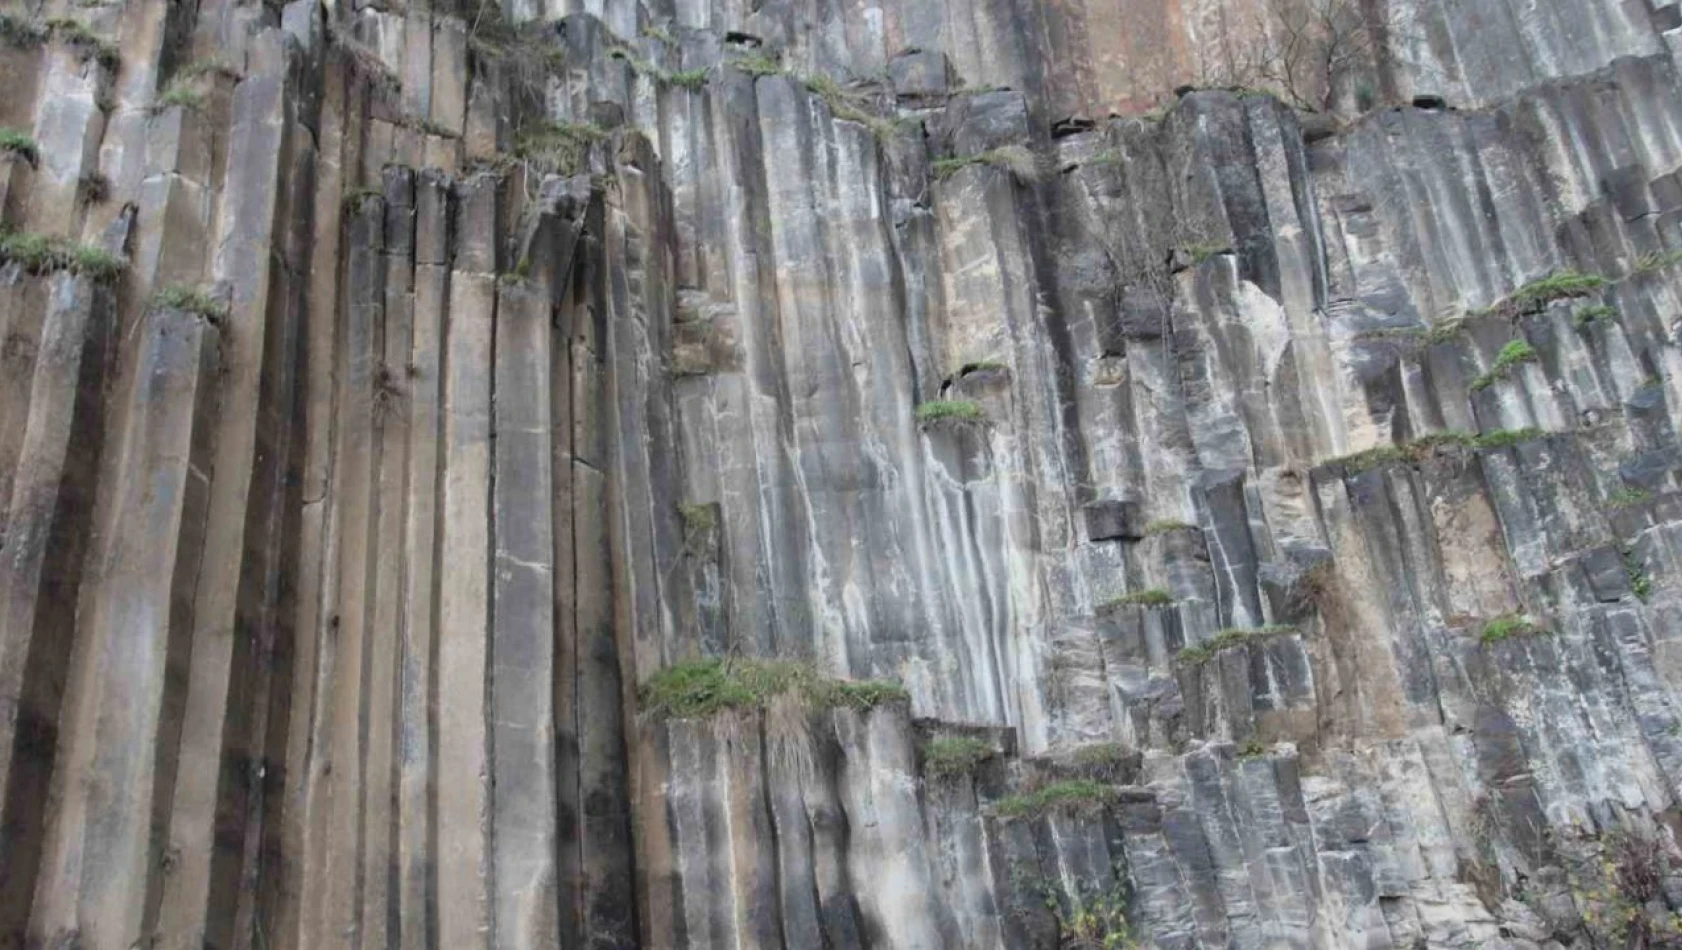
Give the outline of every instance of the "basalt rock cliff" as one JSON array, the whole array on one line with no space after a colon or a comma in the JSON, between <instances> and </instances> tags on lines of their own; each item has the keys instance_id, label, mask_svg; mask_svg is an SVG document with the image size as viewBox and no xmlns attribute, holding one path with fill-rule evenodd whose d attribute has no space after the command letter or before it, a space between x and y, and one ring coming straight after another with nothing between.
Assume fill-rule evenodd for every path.
<instances>
[{"instance_id":1,"label":"basalt rock cliff","mask_svg":"<svg viewBox=\"0 0 1682 950\"><path fill-rule=\"evenodd\" d=\"M503 7L418 0L47 0L2 8L0 57L0 947L35 950L429 948L1542 948L1676 945L1682 886L1682 8L1673 0L1373 0L1351 8L1367 35L1308 100L1276 82L1227 89L1240 52L1277 38L1272 7L1243 0L505 0Z\"/></svg>"}]
</instances>

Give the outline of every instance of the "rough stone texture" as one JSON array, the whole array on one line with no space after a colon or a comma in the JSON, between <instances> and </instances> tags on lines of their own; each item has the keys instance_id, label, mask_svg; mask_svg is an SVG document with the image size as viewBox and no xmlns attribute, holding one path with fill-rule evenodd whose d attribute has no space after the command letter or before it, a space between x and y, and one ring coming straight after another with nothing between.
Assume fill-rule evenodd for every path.
<instances>
[{"instance_id":1,"label":"rough stone texture","mask_svg":"<svg viewBox=\"0 0 1682 950\"><path fill-rule=\"evenodd\" d=\"M0 36L0 124L29 133L40 155L0 153L0 225L102 247L126 262L120 276L0 264L0 948L1042 948L1082 946L1081 908L1156 948L1543 948L1630 945L1608 918L1682 906L1682 411L1682 89L1676 4L1393 0L1381 51L1332 91L1337 111L1308 116L1259 91L1204 89L1257 34L1249 0L512 0L503 7L128 2L5 9L18 22L73 15L118 46L114 65L64 31ZM662 668L695 657L784 657L841 678L895 680L909 697L872 708L740 710L702 721L649 716L637 690ZM1098 800L1022 816L1010 800L1060 780L1095 783ZM1519 300L1521 286L1568 268L1605 279L1574 298ZM975 768L939 776L925 766L934 740L985 742ZM577 155L521 155L542 119L574 134ZM1658 849L1645 892L1606 876L1636 865L1630 841ZM919 408L944 399L980 417L920 420ZM168 288L201 290L215 307L166 305ZM763 76L731 64L751 55L781 64ZM1534 358L1497 361L1519 339Z\"/></svg>"}]
</instances>

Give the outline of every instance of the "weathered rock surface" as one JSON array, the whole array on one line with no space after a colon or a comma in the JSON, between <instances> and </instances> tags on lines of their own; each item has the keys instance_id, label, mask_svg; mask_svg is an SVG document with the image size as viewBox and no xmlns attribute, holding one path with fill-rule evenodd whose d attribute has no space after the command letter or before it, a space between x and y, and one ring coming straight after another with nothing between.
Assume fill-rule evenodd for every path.
<instances>
[{"instance_id":1,"label":"weathered rock surface","mask_svg":"<svg viewBox=\"0 0 1682 950\"><path fill-rule=\"evenodd\" d=\"M1682 409L1682 9L1672 2L1391 1L1380 47L1329 115L1297 113L1269 94L1202 89L1263 20L1246 0L511 0L505 7L53 1L0 21L0 125L30 139L0 157L0 594L0 948L1031 948L1138 944L1166 948L1520 948L1665 945L1682 933ZM898 682L903 699L802 705L781 700L694 719L653 714L638 688L699 657L796 660L832 678Z\"/></svg>"}]
</instances>

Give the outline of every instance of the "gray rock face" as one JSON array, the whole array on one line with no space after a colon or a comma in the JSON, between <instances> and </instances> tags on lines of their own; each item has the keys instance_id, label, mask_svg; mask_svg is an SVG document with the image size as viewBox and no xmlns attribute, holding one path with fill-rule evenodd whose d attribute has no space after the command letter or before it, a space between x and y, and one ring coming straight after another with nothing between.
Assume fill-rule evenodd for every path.
<instances>
[{"instance_id":1,"label":"gray rock face","mask_svg":"<svg viewBox=\"0 0 1682 950\"><path fill-rule=\"evenodd\" d=\"M1371 55L1321 90L1333 111L1301 114L1266 92L1203 88L1259 36L1241 4L1039 0L518 0L495 8L205 4L74 6L80 22L8 14L0 33L0 225L0 948L1204 948L1540 948L1671 945L1682 901L1682 412L1682 93L1676 4L1391 2Z\"/></svg>"}]
</instances>

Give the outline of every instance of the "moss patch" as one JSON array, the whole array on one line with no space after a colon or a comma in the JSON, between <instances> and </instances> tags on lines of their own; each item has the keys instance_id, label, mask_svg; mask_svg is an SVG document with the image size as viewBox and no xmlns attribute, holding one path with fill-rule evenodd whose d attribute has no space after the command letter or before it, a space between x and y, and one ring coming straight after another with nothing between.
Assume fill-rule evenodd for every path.
<instances>
[{"instance_id":1,"label":"moss patch","mask_svg":"<svg viewBox=\"0 0 1682 950\"><path fill-rule=\"evenodd\" d=\"M1479 634L1480 643L1488 644L1504 640L1511 637L1535 634L1540 632L1540 628L1528 617L1521 614L1507 614L1484 623Z\"/></svg>"},{"instance_id":2,"label":"moss patch","mask_svg":"<svg viewBox=\"0 0 1682 950\"><path fill-rule=\"evenodd\" d=\"M7 127L0 127L0 151L8 152L18 156L32 165L36 164L39 157L38 146L34 139L21 131Z\"/></svg>"},{"instance_id":3,"label":"moss patch","mask_svg":"<svg viewBox=\"0 0 1682 950\"><path fill-rule=\"evenodd\" d=\"M791 695L799 697L810 709L844 707L863 710L909 698L898 684L879 681L855 681L824 677L807 665L795 661L717 658L680 662L656 672L638 691L643 712L661 718L704 719L732 709L764 709L778 696Z\"/></svg>"},{"instance_id":4,"label":"moss patch","mask_svg":"<svg viewBox=\"0 0 1682 950\"><path fill-rule=\"evenodd\" d=\"M1168 591L1158 588L1152 588L1127 594L1110 600L1100 605L1099 610L1103 611L1128 606L1163 607L1175 603Z\"/></svg>"},{"instance_id":5,"label":"moss patch","mask_svg":"<svg viewBox=\"0 0 1682 950\"><path fill-rule=\"evenodd\" d=\"M153 308L177 310L198 315L214 322L222 319L226 313L225 307L209 295L195 289L177 285L164 288L153 296L152 303Z\"/></svg>"}]
</instances>

